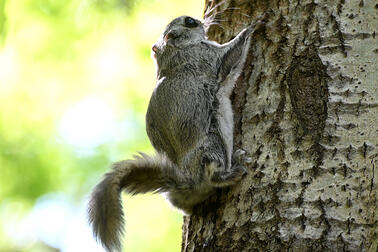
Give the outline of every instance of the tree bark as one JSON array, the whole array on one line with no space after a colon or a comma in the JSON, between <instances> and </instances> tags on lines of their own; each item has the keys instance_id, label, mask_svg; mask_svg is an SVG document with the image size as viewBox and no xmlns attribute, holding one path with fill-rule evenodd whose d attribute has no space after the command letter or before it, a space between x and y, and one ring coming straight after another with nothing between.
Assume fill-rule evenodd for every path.
<instances>
[{"instance_id":1,"label":"tree bark","mask_svg":"<svg viewBox=\"0 0 378 252\"><path fill-rule=\"evenodd\" d=\"M235 145L248 151L253 159L249 174L237 185L220 191L206 202L195 208L194 214L184 218L182 251L378 251L378 233L377 181L378 173L378 110L377 57L378 49L376 38L378 4L371 0L327 0L256 0L214 1L206 0L206 7L205 18L219 22L208 29L208 37L223 44L264 13L268 13L266 26L254 34L247 65L234 90L233 101L235 116Z\"/></svg>"}]
</instances>

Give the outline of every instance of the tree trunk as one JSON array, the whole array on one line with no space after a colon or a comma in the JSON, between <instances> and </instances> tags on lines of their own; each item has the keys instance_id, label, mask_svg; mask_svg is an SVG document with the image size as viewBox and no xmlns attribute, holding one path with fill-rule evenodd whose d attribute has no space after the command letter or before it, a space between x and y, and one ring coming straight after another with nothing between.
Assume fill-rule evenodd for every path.
<instances>
[{"instance_id":1,"label":"tree trunk","mask_svg":"<svg viewBox=\"0 0 378 252\"><path fill-rule=\"evenodd\" d=\"M205 18L219 22L208 29L209 39L223 43L229 40L259 16L268 12L267 25L254 35L247 65L236 86L233 96L235 116L235 145L248 151L253 159L249 174L236 186L224 189L196 208L194 214L184 219L182 251L363 251L376 252L378 245L378 212L377 201L378 153L378 107L377 60L378 46L375 38L378 5L371 0L350 0L318 1L290 0L207 1L205 9L213 11L205 13Z\"/></svg>"}]
</instances>

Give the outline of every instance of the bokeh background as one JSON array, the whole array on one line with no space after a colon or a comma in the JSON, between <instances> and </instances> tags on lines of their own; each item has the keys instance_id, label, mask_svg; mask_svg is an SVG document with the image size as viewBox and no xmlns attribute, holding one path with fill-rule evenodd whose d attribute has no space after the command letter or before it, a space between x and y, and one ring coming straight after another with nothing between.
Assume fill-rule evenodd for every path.
<instances>
[{"instance_id":1,"label":"bokeh background","mask_svg":"<svg viewBox=\"0 0 378 252\"><path fill-rule=\"evenodd\" d=\"M96 184L112 162L131 157L136 151L153 152L145 132L145 122L144 117L149 98L155 85L156 68L150 56L151 47L168 22L179 15L187 14L200 18L203 12L204 0L0 0L0 251L30 251L34 252L55 251L104 251L94 240L87 224L86 205L91 188ZM127 224L124 250L129 251L180 251L182 215L171 207L158 194L133 197L124 196Z\"/></svg>"}]
</instances>

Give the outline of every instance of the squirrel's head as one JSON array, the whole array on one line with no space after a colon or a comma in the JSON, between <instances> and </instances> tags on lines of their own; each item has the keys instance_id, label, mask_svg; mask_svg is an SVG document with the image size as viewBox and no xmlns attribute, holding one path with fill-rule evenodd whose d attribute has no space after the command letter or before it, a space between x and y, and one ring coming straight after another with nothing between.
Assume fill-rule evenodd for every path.
<instances>
[{"instance_id":1,"label":"squirrel's head","mask_svg":"<svg viewBox=\"0 0 378 252\"><path fill-rule=\"evenodd\" d=\"M206 38L204 28L202 22L198 20L188 16L182 16L175 19L169 23L161 36L158 41L154 44L152 48L153 54L155 58L161 53L163 52L166 47L184 48L193 44L197 43L202 40Z\"/></svg>"}]
</instances>

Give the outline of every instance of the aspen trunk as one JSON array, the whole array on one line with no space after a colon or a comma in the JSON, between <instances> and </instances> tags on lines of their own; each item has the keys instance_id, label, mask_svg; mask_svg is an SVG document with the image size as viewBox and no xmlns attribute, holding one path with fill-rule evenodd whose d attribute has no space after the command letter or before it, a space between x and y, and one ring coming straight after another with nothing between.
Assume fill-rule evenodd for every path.
<instances>
[{"instance_id":1,"label":"aspen trunk","mask_svg":"<svg viewBox=\"0 0 378 252\"><path fill-rule=\"evenodd\" d=\"M254 34L247 66L236 86L233 96L235 116L235 145L248 151L253 159L249 174L236 186L221 190L205 203L196 207L193 215L184 218L182 251L363 251L376 252L378 245L378 209L377 205L378 149L378 62L378 44L376 38L378 5L372 0L317 0L312 1L292 0L207 1L205 9L213 11L205 13L205 18L219 22L210 27L208 34L210 39L223 43L228 41L260 15L268 13L266 26Z\"/></svg>"}]
</instances>

